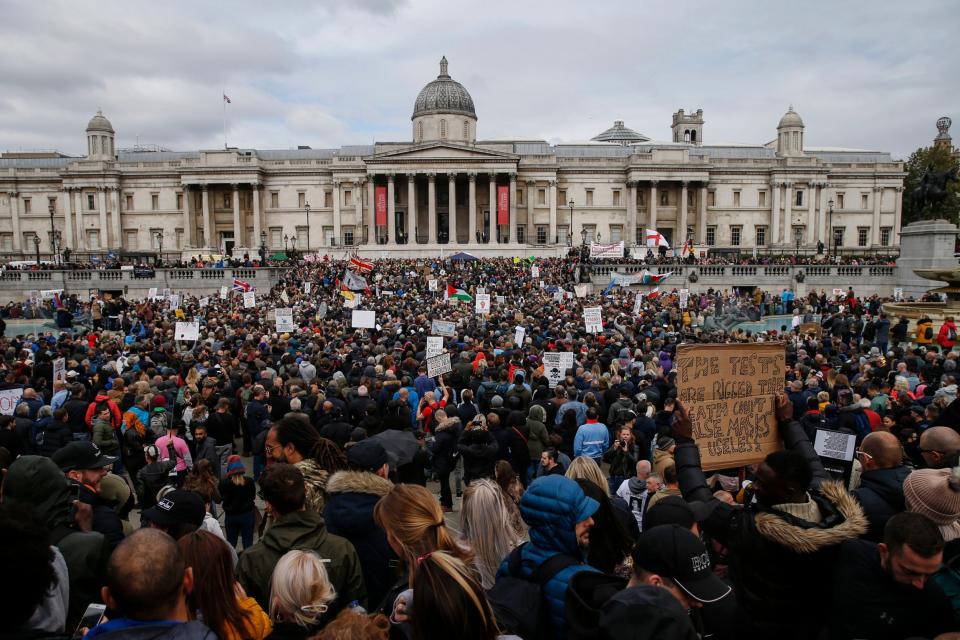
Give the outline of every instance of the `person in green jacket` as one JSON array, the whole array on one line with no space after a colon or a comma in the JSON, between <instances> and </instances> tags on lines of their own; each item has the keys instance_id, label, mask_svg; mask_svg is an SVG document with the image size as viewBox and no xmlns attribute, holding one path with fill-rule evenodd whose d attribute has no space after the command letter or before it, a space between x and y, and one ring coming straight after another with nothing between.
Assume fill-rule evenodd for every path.
<instances>
[{"instance_id":1,"label":"person in green jacket","mask_svg":"<svg viewBox=\"0 0 960 640\"><path fill-rule=\"evenodd\" d=\"M99 447L102 454L116 458L117 462L110 469L115 473L126 476L123 466L120 460L121 453L119 441L113 427L111 420L111 409L105 402L97 405L92 425L92 441Z\"/></svg>"},{"instance_id":2,"label":"person in green jacket","mask_svg":"<svg viewBox=\"0 0 960 640\"><path fill-rule=\"evenodd\" d=\"M352 544L344 538L328 533L321 515L305 508L305 490L303 474L293 464L279 463L267 467L259 480L267 511L275 518L273 524L259 541L240 556L237 571L238 580L248 594L254 598L265 611L269 608L271 578L276 564L284 554L292 550L314 551L323 561L336 592L336 600L330 604L326 618L333 619L339 611L349 606L366 607L366 589L362 576L359 558Z\"/></svg>"},{"instance_id":3,"label":"person in green jacket","mask_svg":"<svg viewBox=\"0 0 960 640\"><path fill-rule=\"evenodd\" d=\"M544 449L550 446L548 433L545 425L546 419L546 412L543 406L534 405L530 407L527 419L523 429L530 459L530 464L527 472L526 485L532 480L536 473L536 468L540 463L541 455Z\"/></svg>"}]
</instances>

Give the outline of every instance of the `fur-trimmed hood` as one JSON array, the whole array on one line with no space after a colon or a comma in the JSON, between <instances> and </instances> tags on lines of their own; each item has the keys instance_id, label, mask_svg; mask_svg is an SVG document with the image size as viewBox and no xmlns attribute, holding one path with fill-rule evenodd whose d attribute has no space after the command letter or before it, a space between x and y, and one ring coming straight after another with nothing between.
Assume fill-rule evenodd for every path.
<instances>
[{"instance_id":1,"label":"fur-trimmed hood","mask_svg":"<svg viewBox=\"0 0 960 640\"><path fill-rule=\"evenodd\" d=\"M437 432L449 429L453 430L460 427L461 422L459 417L450 417L439 423L436 427L435 431Z\"/></svg>"},{"instance_id":2,"label":"fur-trimmed hood","mask_svg":"<svg viewBox=\"0 0 960 640\"><path fill-rule=\"evenodd\" d=\"M392 490L393 485L390 481L370 472L352 471L338 471L331 476L327 482L326 489L331 496L335 494L354 493L368 494L380 497L384 496Z\"/></svg>"},{"instance_id":3,"label":"fur-trimmed hood","mask_svg":"<svg viewBox=\"0 0 960 640\"><path fill-rule=\"evenodd\" d=\"M799 553L814 553L826 547L837 545L847 540L854 540L868 531L868 521L861 507L853 496L843 486L841 482L827 481L822 483L820 492L816 494L811 492L811 498L818 502L824 517L820 523L806 523L799 519L779 511L769 511L758 513L755 518L756 530L765 538Z\"/></svg>"}]
</instances>

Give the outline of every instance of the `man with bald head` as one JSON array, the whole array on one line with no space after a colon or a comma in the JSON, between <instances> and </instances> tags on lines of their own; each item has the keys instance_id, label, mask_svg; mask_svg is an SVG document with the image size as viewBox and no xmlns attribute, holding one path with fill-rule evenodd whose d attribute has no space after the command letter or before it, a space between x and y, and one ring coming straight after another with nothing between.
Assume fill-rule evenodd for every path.
<instances>
[{"instance_id":1,"label":"man with bald head","mask_svg":"<svg viewBox=\"0 0 960 640\"><path fill-rule=\"evenodd\" d=\"M924 460L929 468L936 469L950 468L960 465L960 435L953 428L945 426L933 426L923 431L919 441L919 448Z\"/></svg>"},{"instance_id":2,"label":"man with bald head","mask_svg":"<svg viewBox=\"0 0 960 640\"><path fill-rule=\"evenodd\" d=\"M882 541L884 528L889 518L905 509L903 489L903 482L911 470L903 464L903 450L897 437L888 432L879 431L868 434L863 440L856 454L863 468L860 480L860 487L852 492L860 503L869 521L869 528L865 538L875 542Z\"/></svg>"},{"instance_id":3,"label":"man with bald head","mask_svg":"<svg viewBox=\"0 0 960 640\"><path fill-rule=\"evenodd\" d=\"M145 528L137 531L122 542L113 552L107 568L107 585L101 591L104 604L121 615L93 628L84 638L88 640L141 640L215 640L217 636L200 621L190 621L187 598L193 589L193 571L186 564L176 542L168 535L156 529Z\"/></svg>"}]
</instances>

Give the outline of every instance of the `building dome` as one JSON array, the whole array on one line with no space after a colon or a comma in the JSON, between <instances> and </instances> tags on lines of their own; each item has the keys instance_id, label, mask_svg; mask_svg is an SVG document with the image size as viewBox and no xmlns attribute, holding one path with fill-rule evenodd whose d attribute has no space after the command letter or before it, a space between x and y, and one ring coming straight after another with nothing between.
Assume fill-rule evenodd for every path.
<instances>
[{"instance_id":1,"label":"building dome","mask_svg":"<svg viewBox=\"0 0 960 640\"><path fill-rule=\"evenodd\" d=\"M450 77L447 70L447 61L444 56L440 62L440 73L437 78L429 83L421 90L416 99L412 119L426 115L441 113L448 113L465 115L475 119L477 118L472 98L466 89L461 84Z\"/></svg>"},{"instance_id":2,"label":"building dome","mask_svg":"<svg viewBox=\"0 0 960 640\"><path fill-rule=\"evenodd\" d=\"M779 121L778 128L789 127L804 127L804 124L800 116L793 110L793 106L791 104L788 110Z\"/></svg>"},{"instance_id":3,"label":"building dome","mask_svg":"<svg viewBox=\"0 0 960 640\"><path fill-rule=\"evenodd\" d=\"M648 141L651 139L631 129L625 127L623 121L617 119L612 127L592 138L593 141L608 142L614 142L625 146Z\"/></svg>"},{"instance_id":4,"label":"building dome","mask_svg":"<svg viewBox=\"0 0 960 640\"><path fill-rule=\"evenodd\" d=\"M114 133L114 130L109 120L104 116L100 110L98 110L96 115L90 120L87 126L87 131L100 131Z\"/></svg>"}]
</instances>

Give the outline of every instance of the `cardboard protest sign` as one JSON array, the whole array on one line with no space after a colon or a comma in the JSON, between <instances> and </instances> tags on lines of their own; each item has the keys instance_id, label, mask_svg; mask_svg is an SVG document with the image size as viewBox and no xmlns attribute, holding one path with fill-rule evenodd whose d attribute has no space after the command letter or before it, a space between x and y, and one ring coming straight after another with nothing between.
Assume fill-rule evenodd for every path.
<instances>
[{"instance_id":1,"label":"cardboard protest sign","mask_svg":"<svg viewBox=\"0 0 960 640\"><path fill-rule=\"evenodd\" d=\"M275 320L276 330L279 332L290 332L295 330L295 327L293 317L293 310L290 308L277 308L275 311Z\"/></svg>"},{"instance_id":2,"label":"cardboard protest sign","mask_svg":"<svg viewBox=\"0 0 960 640\"><path fill-rule=\"evenodd\" d=\"M204 297L199 299L198 303L201 308L207 307L209 304L209 297Z\"/></svg>"},{"instance_id":3,"label":"cardboard protest sign","mask_svg":"<svg viewBox=\"0 0 960 640\"><path fill-rule=\"evenodd\" d=\"M476 299L475 312L478 314L486 314L490 313L490 294L477 294Z\"/></svg>"},{"instance_id":4,"label":"cardboard protest sign","mask_svg":"<svg viewBox=\"0 0 960 640\"><path fill-rule=\"evenodd\" d=\"M689 289L679 289L679 303L681 308L686 307L689 299Z\"/></svg>"},{"instance_id":5,"label":"cardboard protest sign","mask_svg":"<svg viewBox=\"0 0 960 640\"><path fill-rule=\"evenodd\" d=\"M309 295L311 293L312 287L312 283L308 281L305 281L303 286L305 295Z\"/></svg>"},{"instance_id":6,"label":"cardboard protest sign","mask_svg":"<svg viewBox=\"0 0 960 640\"><path fill-rule=\"evenodd\" d=\"M66 381L65 358L61 357L54 360L53 363L53 381Z\"/></svg>"},{"instance_id":7,"label":"cardboard protest sign","mask_svg":"<svg viewBox=\"0 0 960 640\"><path fill-rule=\"evenodd\" d=\"M452 371L449 353L444 353L427 359L427 373L428 377L436 377Z\"/></svg>"},{"instance_id":8,"label":"cardboard protest sign","mask_svg":"<svg viewBox=\"0 0 960 640\"><path fill-rule=\"evenodd\" d=\"M638 293L635 298L634 305L632 311L632 315L637 316L640 314L644 298L643 295Z\"/></svg>"},{"instance_id":9,"label":"cardboard protest sign","mask_svg":"<svg viewBox=\"0 0 960 640\"><path fill-rule=\"evenodd\" d=\"M585 307L583 310L585 329L587 333L599 333L603 331L602 322L602 316L601 307Z\"/></svg>"},{"instance_id":10,"label":"cardboard protest sign","mask_svg":"<svg viewBox=\"0 0 960 640\"><path fill-rule=\"evenodd\" d=\"M531 278L534 279L539 279L540 275L540 268L535 265L531 267Z\"/></svg>"},{"instance_id":11,"label":"cardboard protest sign","mask_svg":"<svg viewBox=\"0 0 960 640\"><path fill-rule=\"evenodd\" d=\"M443 338L439 336L427 336L426 357L428 359L434 357L443 353Z\"/></svg>"},{"instance_id":12,"label":"cardboard protest sign","mask_svg":"<svg viewBox=\"0 0 960 640\"><path fill-rule=\"evenodd\" d=\"M430 279L428 282L429 291L432 292L436 292L438 289L438 280L434 279Z\"/></svg>"},{"instance_id":13,"label":"cardboard protest sign","mask_svg":"<svg viewBox=\"0 0 960 640\"><path fill-rule=\"evenodd\" d=\"M175 340L182 341L191 341L198 340L199 336L199 322L177 322L175 326Z\"/></svg>"},{"instance_id":14,"label":"cardboard protest sign","mask_svg":"<svg viewBox=\"0 0 960 640\"><path fill-rule=\"evenodd\" d=\"M576 297L581 298L585 298L589 290L589 284L575 284L574 287Z\"/></svg>"},{"instance_id":15,"label":"cardboard protest sign","mask_svg":"<svg viewBox=\"0 0 960 640\"><path fill-rule=\"evenodd\" d=\"M280 297L282 301L286 304L290 303L289 297L286 291L285 290L281 292Z\"/></svg>"},{"instance_id":16,"label":"cardboard protest sign","mask_svg":"<svg viewBox=\"0 0 960 640\"><path fill-rule=\"evenodd\" d=\"M437 320L433 320L431 324L431 333L437 334L439 336L452 337L456 337L457 334L456 329L456 323L451 321Z\"/></svg>"},{"instance_id":17,"label":"cardboard protest sign","mask_svg":"<svg viewBox=\"0 0 960 640\"><path fill-rule=\"evenodd\" d=\"M354 328L376 328L376 312L372 310L358 310L356 309L352 311L352 317L351 326Z\"/></svg>"},{"instance_id":18,"label":"cardboard protest sign","mask_svg":"<svg viewBox=\"0 0 960 640\"><path fill-rule=\"evenodd\" d=\"M243 302L244 308L253 308L256 306L255 291L243 292Z\"/></svg>"},{"instance_id":19,"label":"cardboard protest sign","mask_svg":"<svg viewBox=\"0 0 960 640\"><path fill-rule=\"evenodd\" d=\"M517 326L515 330L515 334L514 341L517 346L522 346L525 336L526 332L526 328Z\"/></svg>"},{"instance_id":20,"label":"cardboard protest sign","mask_svg":"<svg viewBox=\"0 0 960 640\"><path fill-rule=\"evenodd\" d=\"M780 448L775 411L775 393L784 389L785 349L782 343L760 344L683 344L678 346L674 363L677 373L677 398L689 412L693 427L693 435L700 448L702 468L707 471L753 464L763 460L767 454Z\"/></svg>"},{"instance_id":21,"label":"cardboard protest sign","mask_svg":"<svg viewBox=\"0 0 960 640\"><path fill-rule=\"evenodd\" d=\"M16 389L0 390L0 414L5 415L13 415L14 411L22 396L23 392L22 388Z\"/></svg>"}]
</instances>

